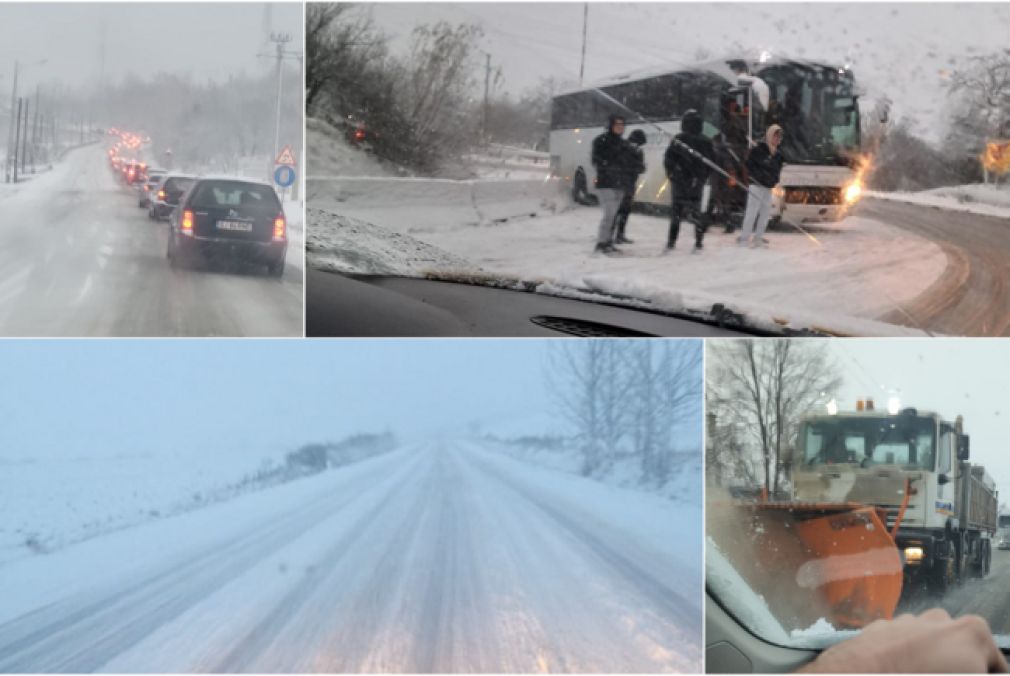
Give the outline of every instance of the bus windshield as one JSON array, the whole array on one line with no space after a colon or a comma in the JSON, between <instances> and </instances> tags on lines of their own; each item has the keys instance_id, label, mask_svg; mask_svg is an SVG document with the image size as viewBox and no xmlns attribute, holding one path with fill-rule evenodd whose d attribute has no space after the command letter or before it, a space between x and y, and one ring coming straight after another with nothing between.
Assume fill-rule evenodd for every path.
<instances>
[{"instance_id":1,"label":"bus windshield","mask_svg":"<svg viewBox=\"0 0 1010 676\"><path fill-rule=\"evenodd\" d=\"M796 164L847 164L860 148L860 122L852 75L849 71L828 66L817 66L794 62L787 62L769 66L759 71L759 77L769 86L770 94L765 119L766 125L779 124L785 132L782 150L788 162Z\"/></svg>"},{"instance_id":2,"label":"bus windshield","mask_svg":"<svg viewBox=\"0 0 1010 676\"><path fill-rule=\"evenodd\" d=\"M837 464L857 464L863 467L885 464L916 467L930 472L934 467L936 443L934 422L930 418L914 417L830 417L803 423L799 440L804 465L809 466Z\"/></svg>"}]
</instances>

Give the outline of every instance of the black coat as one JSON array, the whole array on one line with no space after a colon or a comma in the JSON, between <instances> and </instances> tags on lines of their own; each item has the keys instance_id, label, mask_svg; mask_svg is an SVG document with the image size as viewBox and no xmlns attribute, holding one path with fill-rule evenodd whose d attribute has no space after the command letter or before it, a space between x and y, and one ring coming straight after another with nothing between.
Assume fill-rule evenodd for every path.
<instances>
[{"instance_id":1,"label":"black coat","mask_svg":"<svg viewBox=\"0 0 1010 676\"><path fill-rule=\"evenodd\" d=\"M622 187L625 192L634 192L637 184L638 178L646 169L643 150L637 145L627 141L622 168Z\"/></svg>"},{"instance_id":2,"label":"black coat","mask_svg":"<svg viewBox=\"0 0 1010 676\"><path fill-rule=\"evenodd\" d=\"M766 142L761 141L750 152L745 163L751 183L755 183L769 189L774 188L780 181L781 170L784 163L783 155L777 150L773 155Z\"/></svg>"},{"instance_id":3,"label":"black coat","mask_svg":"<svg viewBox=\"0 0 1010 676\"><path fill-rule=\"evenodd\" d=\"M591 159L597 173L596 187L602 189L624 189L626 167L627 141L617 134L607 131L594 138L592 145L592 154Z\"/></svg>"},{"instance_id":4,"label":"black coat","mask_svg":"<svg viewBox=\"0 0 1010 676\"><path fill-rule=\"evenodd\" d=\"M682 143L710 161L714 161L715 156L712 142L702 134L680 132L669 145L664 156L664 167L671 184L674 199L696 201L701 199L703 188L711 170L702 160L681 147L678 142Z\"/></svg>"}]
</instances>

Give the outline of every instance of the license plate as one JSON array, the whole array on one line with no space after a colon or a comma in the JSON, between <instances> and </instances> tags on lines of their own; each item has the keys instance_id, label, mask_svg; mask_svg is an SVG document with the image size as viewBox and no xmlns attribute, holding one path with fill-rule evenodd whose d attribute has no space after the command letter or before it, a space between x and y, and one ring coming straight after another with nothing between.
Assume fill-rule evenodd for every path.
<instances>
[{"instance_id":1,"label":"license plate","mask_svg":"<svg viewBox=\"0 0 1010 676\"><path fill-rule=\"evenodd\" d=\"M223 230L245 232L251 232L253 224L249 222L223 220L217 221L216 225L219 230Z\"/></svg>"}]
</instances>

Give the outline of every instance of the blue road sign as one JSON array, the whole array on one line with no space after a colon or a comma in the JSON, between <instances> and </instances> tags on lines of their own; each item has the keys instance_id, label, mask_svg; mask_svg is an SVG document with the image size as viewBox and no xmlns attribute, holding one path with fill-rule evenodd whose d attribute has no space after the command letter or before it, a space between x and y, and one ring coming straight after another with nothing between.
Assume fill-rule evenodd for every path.
<instances>
[{"instance_id":1,"label":"blue road sign","mask_svg":"<svg viewBox=\"0 0 1010 676\"><path fill-rule=\"evenodd\" d=\"M286 188L292 185L296 179L296 173L294 167L287 165L281 165L276 167L274 174L274 180L277 185L282 188Z\"/></svg>"}]
</instances>

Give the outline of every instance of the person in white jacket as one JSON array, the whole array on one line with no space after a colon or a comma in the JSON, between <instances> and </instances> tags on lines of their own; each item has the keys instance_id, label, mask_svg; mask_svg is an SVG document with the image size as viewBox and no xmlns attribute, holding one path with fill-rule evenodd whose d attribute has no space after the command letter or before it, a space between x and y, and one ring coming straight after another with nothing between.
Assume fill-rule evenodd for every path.
<instances>
[{"instance_id":1,"label":"person in white jacket","mask_svg":"<svg viewBox=\"0 0 1010 676\"><path fill-rule=\"evenodd\" d=\"M749 244L752 248L764 245L763 237L769 221L772 202L772 190L779 182L784 159L778 149L784 137L783 129L778 125L773 124L767 130L765 140L757 144L750 152L745 163L749 179L747 203L738 244L745 246Z\"/></svg>"}]
</instances>

